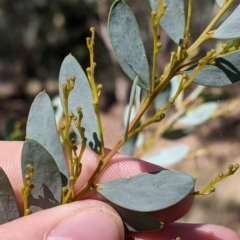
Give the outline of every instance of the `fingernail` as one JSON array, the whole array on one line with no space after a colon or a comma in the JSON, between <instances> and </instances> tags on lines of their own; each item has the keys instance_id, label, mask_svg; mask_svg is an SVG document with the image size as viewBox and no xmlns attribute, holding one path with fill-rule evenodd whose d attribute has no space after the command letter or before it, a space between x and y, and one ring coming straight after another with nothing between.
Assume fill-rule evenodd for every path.
<instances>
[{"instance_id":1,"label":"fingernail","mask_svg":"<svg viewBox=\"0 0 240 240\"><path fill-rule=\"evenodd\" d=\"M68 218L62 222L53 229L49 234L45 240L97 240L106 239L117 240L121 239L120 235L120 231L116 222L113 217L103 212L84 211L84 212L79 213Z\"/></svg>"}]
</instances>

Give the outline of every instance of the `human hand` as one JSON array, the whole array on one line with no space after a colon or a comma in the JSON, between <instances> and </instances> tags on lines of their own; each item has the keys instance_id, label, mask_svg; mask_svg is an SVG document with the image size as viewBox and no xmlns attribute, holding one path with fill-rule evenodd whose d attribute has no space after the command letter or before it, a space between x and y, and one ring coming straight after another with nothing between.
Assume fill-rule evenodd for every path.
<instances>
[{"instance_id":1,"label":"human hand","mask_svg":"<svg viewBox=\"0 0 240 240\"><path fill-rule=\"evenodd\" d=\"M193 202L193 197L189 196L176 205L164 210L152 213L166 224L163 229L155 232L145 233L129 233L124 231L124 227L121 219L114 209L104 202L98 200L104 200L99 194L90 194L87 199L63 205L35 213L18 219L0 226L0 240L43 240L93 240L97 239L104 240L115 240L124 239L124 235L133 236L137 239L148 240L170 240L180 236L182 240L240 240L240 237L233 231L224 227L208 224L191 224L171 223L181 217L190 209ZM0 165L4 170L8 176L14 189L20 210L22 210L21 191L22 183L20 161L21 152L23 144L22 142L0 142ZM137 161L132 158L117 154L111 161L109 165L99 178L97 182L105 182L118 177L135 175L147 171L156 171L161 169L158 167L141 161ZM86 151L83 160L83 166L82 173L76 186L77 191L84 185L97 165L97 158L93 152Z\"/></svg>"}]
</instances>

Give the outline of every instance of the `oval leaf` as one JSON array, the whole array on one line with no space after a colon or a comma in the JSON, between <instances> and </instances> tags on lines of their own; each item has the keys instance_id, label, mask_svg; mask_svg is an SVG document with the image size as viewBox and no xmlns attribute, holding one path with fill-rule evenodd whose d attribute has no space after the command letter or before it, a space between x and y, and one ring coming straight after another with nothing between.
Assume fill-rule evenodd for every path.
<instances>
[{"instance_id":1,"label":"oval leaf","mask_svg":"<svg viewBox=\"0 0 240 240\"><path fill-rule=\"evenodd\" d=\"M187 136L193 132L193 130L188 128L185 128L181 129L177 129L168 131L163 134L162 137L166 139L172 140L176 140Z\"/></svg>"},{"instance_id":2,"label":"oval leaf","mask_svg":"<svg viewBox=\"0 0 240 240\"><path fill-rule=\"evenodd\" d=\"M158 109L165 106L168 102L170 97L171 89L171 85L169 82L164 89L160 92L154 100L154 106L155 110L159 110Z\"/></svg>"},{"instance_id":3,"label":"oval leaf","mask_svg":"<svg viewBox=\"0 0 240 240\"><path fill-rule=\"evenodd\" d=\"M90 85L88 80L84 72L79 64L75 58L70 54L64 60L61 66L59 78L59 91L62 104L63 106L63 101L62 84L66 83L66 79L72 76L76 76L75 83L73 90L69 94L68 104L69 112L74 113L77 117L77 107L81 107L83 115L82 123L82 127L85 128L85 136L87 139L87 145L94 151L99 153L101 145L97 121L93 106L93 97ZM79 137L81 139L80 135L76 128L74 124L72 124L73 129Z\"/></svg>"},{"instance_id":4,"label":"oval leaf","mask_svg":"<svg viewBox=\"0 0 240 240\"><path fill-rule=\"evenodd\" d=\"M126 129L128 126L128 121L131 122L136 115L136 111L135 106L131 106L131 108L129 103L125 108L124 110L123 117L123 122L125 134L126 134ZM134 134L130 139L129 137L122 147L122 152L127 155L132 156L135 150L135 146L138 134Z\"/></svg>"},{"instance_id":5,"label":"oval leaf","mask_svg":"<svg viewBox=\"0 0 240 240\"><path fill-rule=\"evenodd\" d=\"M199 125L209 120L213 112L217 110L219 105L217 102L208 102L201 105L193 110L189 112L178 120L178 123L186 125L195 126Z\"/></svg>"},{"instance_id":6,"label":"oval leaf","mask_svg":"<svg viewBox=\"0 0 240 240\"><path fill-rule=\"evenodd\" d=\"M42 92L37 95L32 104L29 113L27 122L26 133L26 138L31 139L37 142L43 146L51 155L54 159L58 167L62 177L63 185L66 186L68 182L68 170L59 137L56 126L55 116L54 113L52 103L49 97L45 92Z\"/></svg>"},{"instance_id":7,"label":"oval leaf","mask_svg":"<svg viewBox=\"0 0 240 240\"><path fill-rule=\"evenodd\" d=\"M131 106L131 108L129 103L125 108L124 110L123 117L123 122L125 130L125 135L126 133L126 128L128 128L128 121L129 123L133 120L137 113L136 111L136 107L135 106ZM139 133L136 134L132 136L133 137L127 139L127 140L122 147L122 152L125 154L130 156L133 155L133 154L135 150L136 144L138 137Z\"/></svg>"},{"instance_id":8,"label":"oval leaf","mask_svg":"<svg viewBox=\"0 0 240 240\"><path fill-rule=\"evenodd\" d=\"M138 148L142 146L144 142L144 134L140 132L135 134L131 137L127 139L127 143L126 141L122 147L122 153L124 153L124 154L129 156L133 156L134 153L136 148Z\"/></svg>"},{"instance_id":9,"label":"oval leaf","mask_svg":"<svg viewBox=\"0 0 240 240\"><path fill-rule=\"evenodd\" d=\"M16 219L20 217L20 216L16 200L14 192L9 180L3 169L0 166L0 224L3 224L11 221Z\"/></svg>"},{"instance_id":10,"label":"oval leaf","mask_svg":"<svg viewBox=\"0 0 240 240\"><path fill-rule=\"evenodd\" d=\"M121 217L125 224L128 230L132 232L138 232L155 231L160 229L163 228L164 224L158 220L158 219L151 215L147 213L143 212L139 212L130 210L119 206L110 202L107 203L112 206L118 213Z\"/></svg>"},{"instance_id":11,"label":"oval leaf","mask_svg":"<svg viewBox=\"0 0 240 240\"><path fill-rule=\"evenodd\" d=\"M174 97L179 87L181 78L181 75L175 75L166 86L157 96L154 100L154 106L156 110L164 106L168 103L169 99ZM182 101L183 97L183 92L181 92L177 98L174 103L174 105L176 105L180 102Z\"/></svg>"},{"instance_id":12,"label":"oval leaf","mask_svg":"<svg viewBox=\"0 0 240 240\"><path fill-rule=\"evenodd\" d=\"M199 72L194 80L195 83L206 86L215 87L220 87L230 85L240 80L240 50L238 50L231 53L226 54L216 58L215 61L215 65L207 65L207 66L203 68L203 70ZM188 70L187 69L186 73L189 77L191 76L193 72L192 68ZM192 67L195 68L196 66Z\"/></svg>"},{"instance_id":13,"label":"oval leaf","mask_svg":"<svg viewBox=\"0 0 240 240\"><path fill-rule=\"evenodd\" d=\"M135 100L136 112L139 112L141 105L141 95L142 91L141 87L137 86L136 87Z\"/></svg>"},{"instance_id":14,"label":"oval leaf","mask_svg":"<svg viewBox=\"0 0 240 240\"><path fill-rule=\"evenodd\" d=\"M166 32L173 41L177 44L179 44L179 41L184 38L185 22L185 15L184 4L184 0L172 1L174 0L163 0L163 4L167 4L167 8L165 12L160 21L161 26ZM153 10L157 11L158 7L158 0L150 0L150 3Z\"/></svg>"},{"instance_id":15,"label":"oval leaf","mask_svg":"<svg viewBox=\"0 0 240 240\"><path fill-rule=\"evenodd\" d=\"M127 140L128 136L128 132L130 123L133 119L137 113L136 106L136 101L137 96L136 95L136 91L138 79L138 74L134 80L131 90L130 96L129 103L126 109L128 108L128 111L125 113L124 111L124 120L125 130L124 137L125 141ZM138 102L138 107L140 107L139 103Z\"/></svg>"},{"instance_id":16,"label":"oval leaf","mask_svg":"<svg viewBox=\"0 0 240 240\"><path fill-rule=\"evenodd\" d=\"M179 75L177 75L173 77L170 81L171 86L170 97L168 98L173 98L175 95L180 85L181 76ZM175 106L179 104L183 99L184 93L184 91L182 91L177 98L174 103Z\"/></svg>"},{"instance_id":17,"label":"oval leaf","mask_svg":"<svg viewBox=\"0 0 240 240\"><path fill-rule=\"evenodd\" d=\"M156 152L143 157L143 160L160 166L165 167L175 164L181 161L186 157L190 150L188 145L184 144L179 144L172 147L166 148Z\"/></svg>"},{"instance_id":18,"label":"oval leaf","mask_svg":"<svg viewBox=\"0 0 240 240\"><path fill-rule=\"evenodd\" d=\"M124 153L124 154L129 156L133 156L134 152L135 152L136 148L141 148L142 144L143 146L144 140L144 134L141 132L134 134L133 136L127 139L127 143L126 141L122 147L122 153Z\"/></svg>"},{"instance_id":19,"label":"oval leaf","mask_svg":"<svg viewBox=\"0 0 240 240\"><path fill-rule=\"evenodd\" d=\"M126 178L119 178L103 184L98 187L97 191L107 199L115 204L127 209L135 211L144 212L150 212L160 210L174 205L186 197L193 189L195 184L195 180L191 176L178 172L166 170L163 170L159 172L145 173L130 177Z\"/></svg>"},{"instance_id":20,"label":"oval leaf","mask_svg":"<svg viewBox=\"0 0 240 240\"><path fill-rule=\"evenodd\" d=\"M53 207L59 205L61 202L62 184L61 175L55 161L48 151L41 145L37 142L33 140L29 140L27 139L24 143L22 152L21 161L22 172L23 178L28 173L26 168L27 164L31 164L34 168L34 173L30 183L34 185L34 187L29 197L29 207L32 212L36 212L45 209Z\"/></svg>"},{"instance_id":21,"label":"oval leaf","mask_svg":"<svg viewBox=\"0 0 240 240\"><path fill-rule=\"evenodd\" d=\"M217 30L215 30L213 35L212 38L219 39L226 39L239 38L240 36L240 3L238 6L228 18L219 26Z\"/></svg>"},{"instance_id":22,"label":"oval leaf","mask_svg":"<svg viewBox=\"0 0 240 240\"><path fill-rule=\"evenodd\" d=\"M140 34L139 27L136 20L134 15L129 7L122 1L117 0L113 4L110 11L108 19L108 32L111 43L115 52L120 65L124 71L131 80L135 79L137 74L139 76L138 85L146 90L150 89L149 88L149 67L144 48Z\"/></svg>"},{"instance_id":23,"label":"oval leaf","mask_svg":"<svg viewBox=\"0 0 240 240\"><path fill-rule=\"evenodd\" d=\"M133 120L137 113L136 111L136 107L132 105L128 104L125 108L123 114L123 124L125 129L126 127L129 121L130 124L132 120Z\"/></svg>"}]
</instances>

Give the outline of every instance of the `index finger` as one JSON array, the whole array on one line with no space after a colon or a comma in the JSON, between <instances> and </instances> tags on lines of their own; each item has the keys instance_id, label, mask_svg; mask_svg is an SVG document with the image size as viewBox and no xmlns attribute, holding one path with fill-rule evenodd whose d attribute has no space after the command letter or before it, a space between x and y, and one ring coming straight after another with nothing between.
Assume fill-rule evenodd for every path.
<instances>
[{"instance_id":1,"label":"index finger","mask_svg":"<svg viewBox=\"0 0 240 240\"><path fill-rule=\"evenodd\" d=\"M101 183L120 177L126 177L135 175L139 174L143 172L151 172L161 170L162 168L158 166L139 160L117 153L109 163L108 165L97 179L97 183ZM0 165L4 170L8 176L15 192L19 206L22 208L21 191L22 184L21 167L21 153L23 142L8 142L2 141L0 144ZM157 212L151 213L160 219L161 221L165 223L174 221L185 215L187 211L191 208L193 201L193 196L189 196L184 199L175 205L163 210ZM77 182L76 187L76 193L82 188L96 168L98 163L98 158L96 154L90 150L86 149L82 161L82 172ZM103 200L105 199L98 194L90 194L86 197L96 199Z\"/></svg>"}]
</instances>

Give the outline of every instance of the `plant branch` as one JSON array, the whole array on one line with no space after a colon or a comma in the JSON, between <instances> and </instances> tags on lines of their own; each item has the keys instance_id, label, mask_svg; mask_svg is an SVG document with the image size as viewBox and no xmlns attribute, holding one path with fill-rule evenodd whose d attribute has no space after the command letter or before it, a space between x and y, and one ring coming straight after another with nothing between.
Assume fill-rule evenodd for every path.
<instances>
[{"instance_id":1,"label":"plant branch","mask_svg":"<svg viewBox=\"0 0 240 240\"><path fill-rule=\"evenodd\" d=\"M99 131L100 143L101 144L100 151L101 156L104 157L105 153L104 146L104 142L102 126L101 122L99 109L98 104L98 100L100 95L101 89L101 87L96 85L94 76L95 74L96 63L94 61L94 54L95 34L95 28L91 27L90 29L91 33L91 38L88 37L86 40L90 56L90 66L91 67L87 68L87 73L90 85L92 90L93 98L93 106L95 113L97 121Z\"/></svg>"},{"instance_id":2,"label":"plant branch","mask_svg":"<svg viewBox=\"0 0 240 240\"><path fill-rule=\"evenodd\" d=\"M218 176L212 180L211 181L208 185L201 190L195 192L191 194L196 195L207 195L215 191L215 189L214 185L215 185L219 182L232 175L238 170L239 166L239 164L235 164L235 166L234 167L231 163L228 167L228 172L224 174L222 172L218 173Z\"/></svg>"},{"instance_id":3,"label":"plant branch","mask_svg":"<svg viewBox=\"0 0 240 240\"><path fill-rule=\"evenodd\" d=\"M192 6L193 0L188 0L188 4L187 17L186 26L184 36L184 44L183 44L186 50L188 47L189 40L190 34L190 27L192 12Z\"/></svg>"},{"instance_id":4,"label":"plant branch","mask_svg":"<svg viewBox=\"0 0 240 240\"><path fill-rule=\"evenodd\" d=\"M29 204L28 199L31 192L34 187L31 183L31 180L34 174L34 168L31 164L27 164L27 171L28 173L24 176L23 183L24 184L21 190L22 197L23 201L23 211L24 211L23 215L25 216L30 214L31 212L29 208Z\"/></svg>"},{"instance_id":5,"label":"plant branch","mask_svg":"<svg viewBox=\"0 0 240 240\"><path fill-rule=\"evenodd\" d=\"M212 31L211 33L210 31L214 26L220 19L225 13L233 3L236 0L230 0L224 5L223 6L218 13L213 19L207 27L194 43L188 48L187 53L189 55L191 55L191 51L192 52L198 47L205 41L211 38L214 32Z\"/></svg>"},{"instance_id":6,"label":"plant branch","mask_svg":"<svg viewBox=\"0 0 240 240\"><path fill-rule=\"evenodd\" d=\"M159 42L158 30L159 22L161 18L164 14L166 8L165 4L163 7L163 3L162 0L158 0L158 9L156 13L156 11L152 11L151 14L151 23L153 34L153 56L152 71L150 85L150 90L149 88L150 93L152 93L154 92L155 84L156 73L157 57L159 51L162 45L161 42Z\"/></svg>"}]
</instances>

